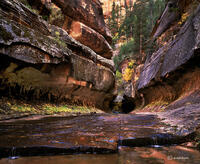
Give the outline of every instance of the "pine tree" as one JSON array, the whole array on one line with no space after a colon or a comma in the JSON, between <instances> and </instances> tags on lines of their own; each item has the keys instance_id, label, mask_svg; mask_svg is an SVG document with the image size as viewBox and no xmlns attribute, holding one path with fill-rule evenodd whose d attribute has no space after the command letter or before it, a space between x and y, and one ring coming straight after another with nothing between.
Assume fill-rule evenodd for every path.
<instances>
[{"instance_id":1,"label":"pine tree","mask_svg":"<svg viewBox=\"0 0 200 164\"><path fill-rule=\"evenodd\" d=\"M124 0L125 14L124 18L123 16L122 18L121 11L121 6L113 6L112 18L110 23L114 29L111 28L111 31L113 31L114 44L119 40L121 41L119 42L125 41L124 45L121 48L119 57L114 61L118 61L122 60L131 54L134 59L137 56L141 56L138 58L144 58L148 47L147 44L149 42L151 33L156 21L160 15L161 11L162 12L165 5L165 0L136 0L134 4L131 5L132 0ZM113 26L114 22L116 23L117 21L117 25ZM117 40L116 38L117 35Z\"/></svg>"}]
</instances>

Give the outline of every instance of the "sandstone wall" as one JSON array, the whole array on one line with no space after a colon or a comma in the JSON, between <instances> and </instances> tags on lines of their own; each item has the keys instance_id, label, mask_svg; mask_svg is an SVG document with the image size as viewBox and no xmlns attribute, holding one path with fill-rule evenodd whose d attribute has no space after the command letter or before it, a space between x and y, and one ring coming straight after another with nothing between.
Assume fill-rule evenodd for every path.
<instances>
[{"instance_id":1,"label":"sandstone wall","mask_svg":"<svg viewBox=\"0 0 200 164\"><path fill-rule=\"evenodd\" d=\"M50 24L53 24L62 28L69 33L69 35L81 43L87 46L93 50L98 54L104 57L109 59L112 57L113 53L111 46L112 40L110 32L105 24L104 19L102 8L100 2L96 0L67 0L63 1L59 0L37 0L35 1L27 0L28 3L42 15L45 17Z\"/></svg>"},{"instance_id":2,"label":"sandstone wall","mask_svg":"<svg viewBox=\"0 0 200 164\"><path fill-rule=\"evenodd\" d=\"M109 110L109 103L113 96L112 92L114 85L113 62L96 53L91 49L72 38L65 30L55 25L51 25L24 5L14 0L2 0L0 4L0 73L0 84L1 82L0 94L4 93L6 90L10 90L12 95L28 97L35 99L45 100L72 102L98 107L104 110ZM73 12L78 13L78 11Z\"/></svg>"},{"instance_id":3,"label":"sandstone wall","mask_svg":"<svg viewBox=\"0 0 200 164\"><path fill-rule=\"evenodd\" d=\"M138 99L140 99L140 104L147 106L152 103L159 102L165 106L182 97L188 95L193 92L200 89L200 85L196 83L195 77L199 77L199 71L197 71L199 67L198 61L199 59L200 46L199 42L200 42L199 32L200 28L199 24L200 12L200 7L199 2L191 0L189 1L182 1L172 0L168 2L163 13L157 23L152 34L152 38L157 45L157 49L152 55L147 57L143 70L137 83ZM190 86L193 83L195 87Z\"/></svg>"}]
</instances>

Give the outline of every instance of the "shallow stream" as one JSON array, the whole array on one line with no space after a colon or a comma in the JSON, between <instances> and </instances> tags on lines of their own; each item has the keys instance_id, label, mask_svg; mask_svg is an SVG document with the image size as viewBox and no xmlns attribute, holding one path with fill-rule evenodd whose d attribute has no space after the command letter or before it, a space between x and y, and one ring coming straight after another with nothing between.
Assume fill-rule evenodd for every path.
<instances>
[{"instance_id":1,"label":"shallow stream","mask_svg":"<svg viewBox=\"0 0 200 164\"><path fill-rule=\"evenodd\" d=\"M154 164L161 163L177 164L179 163L200 164L200 152L194 149L182 146L166 144L168 140L173 137L165 131L166 125L160 122L156 115L142 114L120 114L116 115L110 114L91 114L89 115L85 115L65 117L46 117L40 116L28 117L23 119L11 120L0 122L0 164L69 164L130 164L140 164L150 163ZM124 146L124 140L132 141L130 146Z\"/></svg>"}]
</instances>

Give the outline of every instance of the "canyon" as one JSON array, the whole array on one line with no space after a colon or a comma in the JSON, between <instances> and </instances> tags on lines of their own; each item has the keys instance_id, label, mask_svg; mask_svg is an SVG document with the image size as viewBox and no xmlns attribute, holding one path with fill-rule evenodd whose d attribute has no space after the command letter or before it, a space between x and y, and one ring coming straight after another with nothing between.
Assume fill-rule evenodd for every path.
<instances>
[{"instance_id":1,"label":"canyon","mask_svg":"<svg viewBox=\"0 0 200 164\"><path fill-rule=\"evenodd\" d=\"M199 83L200 75L199 57L200 51L200 5L198 0L171 0L167 1L165 9L156 23L151 35L151 43L156 45L152 54L147 54L144 65L137 68L135 72L139 78L131 81L132 92L126 95L124 110L120 111L128 114L112 113L113 101L117 94L115 87L115 68L112 60L113 52L111 45L112 37L104 19L109 15L112 8L112 1L86 0L1 0L0 7L0 97L9 99L14 102L0 102L0 114L8 112L7 106L15 103L14 99L35 103L48 102L59 104L78 104L86 107L90 106L100 109L101 113L91 112L86 114L80 113L65 115L58 113L45 114L31 113L17 117L1 117L0 122L0 163L27 163L27 157L37 163L49 161L64 163L67 155L72 155L67 160L74 159L81 157L89 163L100 162L113 163L111 156L115 158L114 163L129 163L136 160L136 163L199 163L200 153L195 148L199 148L200 134L200 87ZM55 155L61 156L59 161ZM182 159L175 159L183 155ZM98 154L102 155L99 161ZM123 2L118 0L117 4ZM124 65L128 65L125 60ZM44 158L40 156L49 156Z\"/></svg>"},{"instance_id":2,"label":"canyon","mask_svg":"<svg viewBox=\"0 0 200 164\"><path fill-rule=\"evenodd\" d=\"M80 1L67 1L63 4L62 1L35 1L30 3L27 1L23 3L13 0L2 0L0 6L0 33L1 31L0 42L1 64L0 69L1 73L0 77L1 87L1 93L7 94L7 90L17 97L25 97L37 99L48 99L52 101L57 101L62 100L75 103L93 106L106 110L109 110L109 103L113 97L112 93L114 86L113 62L109 59L112 57L112 49L109 44L111 37L108 29L105 24L100 4L95 1L85 1L82 3L77 3ZM55 7L55 12L61 12L57 18L55 15L53 21L48 22L42 18L52 17L51 12ZM60 22L56 27L54 22ZM68 7L71 9L69 13ZM41 13L41 16L36 15ZM88 13L88 7L90 10Z\"/></svg>"}]
</instances>

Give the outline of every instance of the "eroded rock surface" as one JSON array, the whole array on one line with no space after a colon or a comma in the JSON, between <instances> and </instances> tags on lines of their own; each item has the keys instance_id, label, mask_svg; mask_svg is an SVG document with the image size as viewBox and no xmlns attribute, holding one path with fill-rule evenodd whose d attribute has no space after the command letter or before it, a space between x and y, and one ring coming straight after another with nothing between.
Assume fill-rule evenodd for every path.
<instances>
[{"instance_id":1,"label":"eroded rock surface","mask_svg":"<svg viewBox=\"0 0 200 164\"><path fill-rule=\"evenodd\" d=\"M1 73L0 77L1 85L1 91L11 88L15 88L16 91L27 96L33 96L39 99L45 97L49 99L74 101L82 104L95 106L105 110L109 108L109 102L112 97L112 90L114 86L114 82L113 65L111 61L104 58L97 54L92 50L84 45L73 39L66 31L59 27L49 24L44 20L25 6L17 1L13 0L2 0L0 6L0 52L1 64L0 69Z\"/></svg>"},{"instance_id":2,"label":"eroded rock surface","mask_svg":"<svg viewBox=\"0 0 200 164\"><path fill-rule=\"evenodd\" d=\"M29 4L31 4L42 16L44 18L51 24L53 24L62 28L68 32L70 36L71 36L78 41L83 44L87 46L93 50L98 54L104 57L109 59L112 57L113 53L112 49L110 45L112 41L111 35L104 21L103 12L99 1L87 0L82 1L78 0L74 1L47 0L39 0L33 1L27 0Z\"/></svg>"},{"instance_id":3,"label":"eroded rock surface","mask_svg":"<svg viewBox=\"0 0 200 164\"><path fill-rule=\"evenodd\" d=\"M143 88L150 84L150 82L154 79L165 77L168 73L172 72L177 69L188 61L193 57L198 55L199 48L199 30L200 28L199 23L200 11L200 7L197 7L199 8L195 11L194 16L188 17L188 19L185 23L180 29L178 33L174 36L176 38L172 38L168 41L166 45L162 46L158 51L152 54L152 55L145 63L143 71L141 74L138 86L138 90L139 89ZM160 36L161 31L165 31L165 26L159 25L155 34L156 37L158 32ZM170 17L161 18L161 22L165 20ZM167 7L166 10L170 10ZM162 28L162 30L159 29Z\"/></svg>"},{"instance_id":4,"label":"eroded rock surface","mask_svg":"<svg viewBox=\"0 0 200 164\"><path fill-rule=\"evenodd\" d=\"M152 110L157 111L166 110L166 113L162 114L162 118L166 119L168 123L179 126L188 132L194 131L200 124L199 115L199 95L200 87L199 83L200 71L199 72L200 46L200 6L199 2L191 0L189 1L185 1L169 0L164 12L161 16L156 25L152 34L152 38L157 44L157 49L152 55L147 57L143 70L137 83L137 93L136 97L137 106L144 110Z\"/></svg>"}]
</instances>

